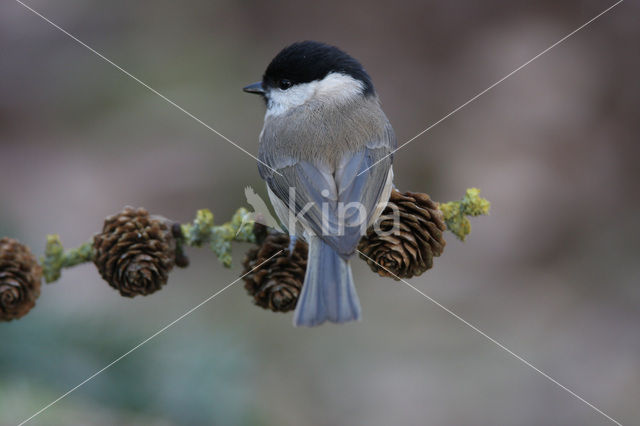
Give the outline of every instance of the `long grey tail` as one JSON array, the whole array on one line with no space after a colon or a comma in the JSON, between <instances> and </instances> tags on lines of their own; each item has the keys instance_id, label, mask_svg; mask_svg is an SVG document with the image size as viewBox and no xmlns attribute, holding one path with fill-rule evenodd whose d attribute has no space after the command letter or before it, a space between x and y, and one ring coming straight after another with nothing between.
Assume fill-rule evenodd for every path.
<instances>
[{"instance_id":1,"label":"long grey tail","mask_svg":"<svg viewBox=\"0 0 640 426\"><path fill-rule=\"evenodd\" d=\"M339 323L361 319L361 310L349 263L341 257L333 248L318 237L314 236L309 239L309 254L305 279L295 311L293 321L295 326L315 326L327 321Z\"/></svg>"}]
</instances>

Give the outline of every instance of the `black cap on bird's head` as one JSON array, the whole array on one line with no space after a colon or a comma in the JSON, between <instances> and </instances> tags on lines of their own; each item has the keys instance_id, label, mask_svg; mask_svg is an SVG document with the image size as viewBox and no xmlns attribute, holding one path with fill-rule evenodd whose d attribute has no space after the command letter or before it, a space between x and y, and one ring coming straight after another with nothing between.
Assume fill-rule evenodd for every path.
<instances>
[{"instance_id":1,"label":"black cap on bird's head","mask_svg":"<svg viewBox=\"0 0 640 426\"><path fill-rule=\"evenodd\" d=\"M370 77L358 61L346 53L336 47L319 42L311 41L304 41L295 43L285 48L276 55L267 68L261 82L255 83L244 88L245 92L264 95L269 88L277 88L285 90L294 85L304 83L321 80L331 73L338 73L347 75L361 82L364 95L371 95L375 93Z\"/></svg>"}]
</instances>

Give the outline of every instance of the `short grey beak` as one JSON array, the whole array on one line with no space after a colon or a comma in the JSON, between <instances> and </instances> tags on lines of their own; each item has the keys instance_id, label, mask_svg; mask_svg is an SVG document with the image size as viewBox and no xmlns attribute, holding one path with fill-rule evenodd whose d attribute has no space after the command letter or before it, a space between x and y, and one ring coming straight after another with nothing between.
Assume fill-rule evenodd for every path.
<instances>
[{"instance_id":1,"label":"short grey beak","mask_svg":"<svg viewBox=\"0 0 640 426\"><path fill-rule=\"evenodd\" d=\"M265 91L262 86L262 82L257 82L244 87L243 90L244 92L262 95L264 95Z\"/></svg>"}]
</instances>

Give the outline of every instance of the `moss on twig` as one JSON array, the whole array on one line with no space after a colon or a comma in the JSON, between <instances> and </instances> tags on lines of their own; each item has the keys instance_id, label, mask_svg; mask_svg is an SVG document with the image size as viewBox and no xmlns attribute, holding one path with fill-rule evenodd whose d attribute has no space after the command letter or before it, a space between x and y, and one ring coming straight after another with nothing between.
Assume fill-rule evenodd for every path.
<instances>
[{"instance_id":1,"label":"moss on twig","mask_svg":"<svg viewBox=\"0 0 640 426\"><path fill-rule=\"evenodd\" d=\"M47 284L60 279L62 268L69 268L84 263L92 261L93 257L93 246L91 241L87 242L76 248L65 251L58 234L47 235L47 241L45 251L45 255L40 259L43 270L43 275Z\"/></svg>"},{"instance_id":2,"label":"moss on twig","mask_svg":"<svg viewBox=\"0 0 640 426\"><path fill-rule=\"evenodd\" d=\"M489 214L490 207L490 203L487 199L480 197L480 190L476 188L468 188L462 200L449 202L440 204L440 208L443 213L448 230L458 237L463 242L471 230L471 224L468 217L484 215Z\"/></svg>"},{"instance_id":3,"label":"moss on twig","mask_svg":"<svg viewBox=\"0 0 640 426\"><path fill-rule=\"evenodd\" d=\"M250 242L255 242L255 238L253 234L253 229L254 221L248 219L250 213L244 208L239 208L229 221L220 225L214 225L214 216L209 209L203 209L198 211L194 220L191 224L185 224L180 227L183 235L185 244L194 247L200 247L205 244L209 244L210 248L216 255L225 267L230 267L232 262L231 245L231 241Z\"/></svg>"}]
</instances>

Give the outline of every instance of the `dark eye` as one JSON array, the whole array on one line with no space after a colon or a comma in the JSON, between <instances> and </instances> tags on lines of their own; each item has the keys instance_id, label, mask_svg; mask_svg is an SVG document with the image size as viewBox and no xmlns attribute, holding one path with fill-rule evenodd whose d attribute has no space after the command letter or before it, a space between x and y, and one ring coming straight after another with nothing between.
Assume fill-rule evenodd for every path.
<instances>
[{"instance_id":1,"label":"dark eye","mask_svg":"<svg viewBox=\"0 0 640 426\"><path fill-rule=\"evenodd\" d=\"M278 84L280 89L282 90L286 90L292 86L293 84L290 80L286 79L281 79Z\"/></svg>"}]
</instances>

